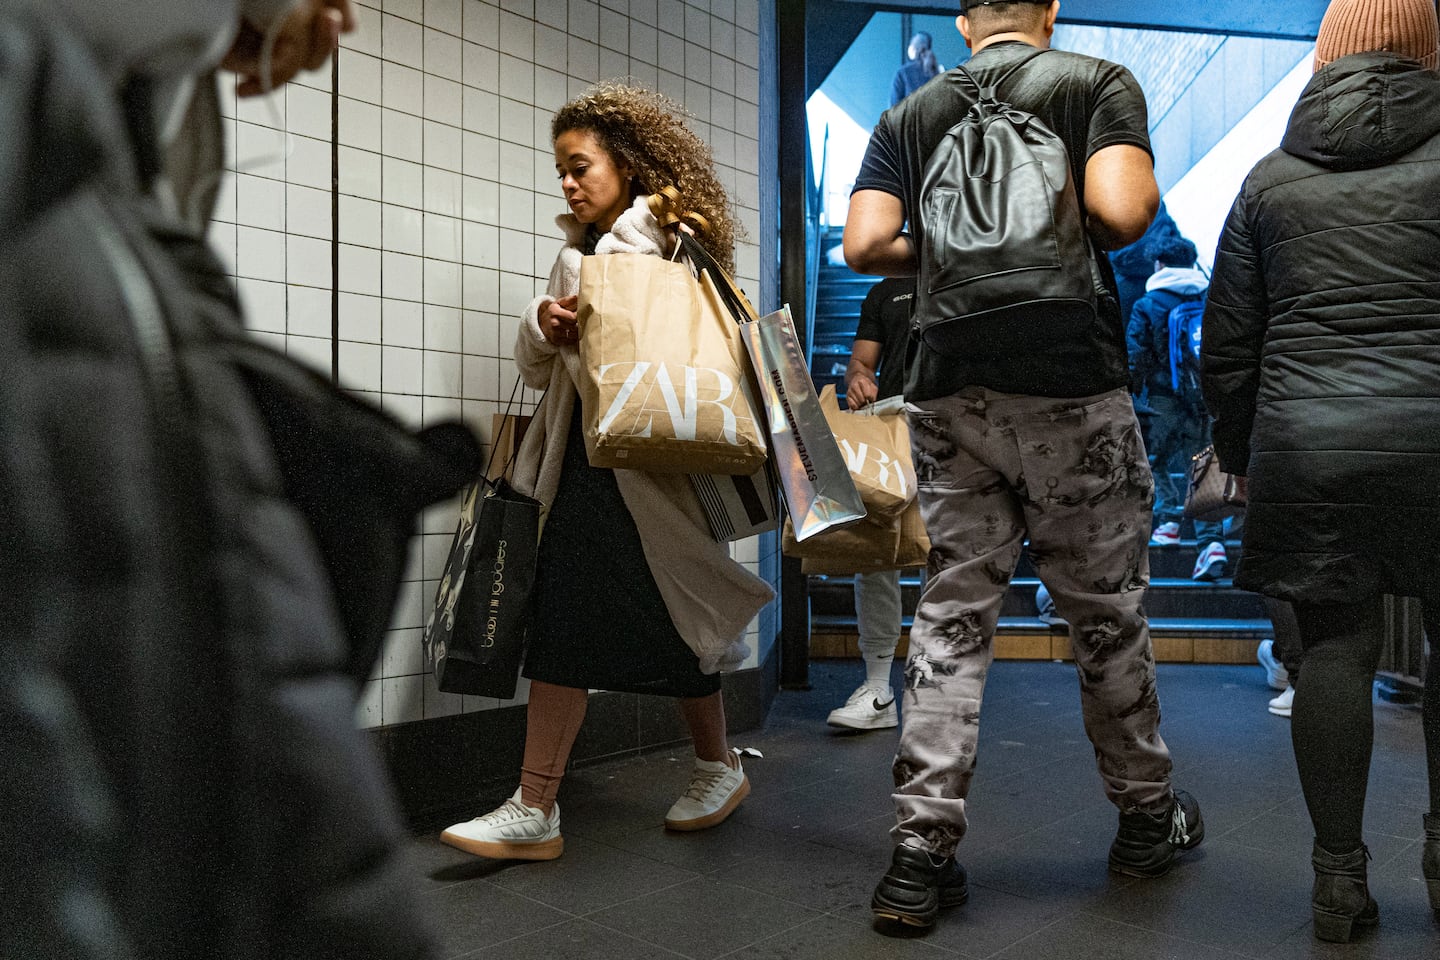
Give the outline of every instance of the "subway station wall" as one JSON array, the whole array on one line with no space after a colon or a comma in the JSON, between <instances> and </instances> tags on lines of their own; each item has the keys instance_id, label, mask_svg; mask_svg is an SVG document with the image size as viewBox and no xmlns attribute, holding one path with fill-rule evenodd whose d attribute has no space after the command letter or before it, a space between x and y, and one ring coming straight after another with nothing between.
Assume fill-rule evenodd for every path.
<instances>
[{"instance_id":1,"label":"subway station wall","mask_svg":"<svg viewBox=\"0 0 1440 960\"><path fill-rule=\"evenodd\" d=\"M462 417L488 442L492 415L502 411L516 377L511 353L520 312L544 286L563 237L553 218L565 212L554 170L548 127L553 111L598 79L631 78L682 103L711 149L745 235L736 252L738 279L752 291L760 278L758 0L359 0L359 30L343 39L335 67L306 75L268 97L238 100L230 88L222 92L230 172L223 181L211 239L234 277L253 333L340 382L413 426ZM381 659L362 691L358 722L378 726L503 707L511 702L440 693L424 669L419 638L455 525L455 505L446 503L424 516ZM735 544L735 558L775 583L779 566L773 537ZM772 604L748 629L752 668L765 660L773 646L778 613ZM539 398L524 390L527 413Z\"/></svg>"}]
</instances>

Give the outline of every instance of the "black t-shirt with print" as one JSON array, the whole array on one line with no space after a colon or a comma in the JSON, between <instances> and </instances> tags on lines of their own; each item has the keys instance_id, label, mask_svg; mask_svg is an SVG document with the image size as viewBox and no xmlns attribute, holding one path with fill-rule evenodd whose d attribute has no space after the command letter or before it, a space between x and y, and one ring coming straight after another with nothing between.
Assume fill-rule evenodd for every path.
<instances>
[{"instance_id":1,"label":"black t-shirt with print","mask_svg":"<svg viewBox=\"0 0 1440 960\"><path fill-rule=\"evenodd\" d=\"M910 316L914 300L915 277L899 278L885 278L871 288L862 304L855 340L875 341L882 344L878 373L878 400L902 394L906 374Z\"/></svg>"},{"instance_id":2,"label":"black t-shirt with print","mask_svg":"<svg viewBox=\"0 0 1440 960\"><path fill-rule=\"evenodd\" d=\"M1114 294L1116 284L1107 256L1096 260L1109 296L1100 298L1100 315L1088 336L1046 340L1019 320L1006 325L975 323L958 358L942 356L919 344L909 368L904 391L908 401L945 397L970 384L1005 392L1054 397L1083 397L1126 385L1127 363L1123 323ZM1150 152L1146 104L1140 87L1125 67L1108 61L1061 51L1048 51L1020 67L999 89L999 98L1037 116L1066 143L1074 180L1083 208L1085 163L1100 149L1117 145L1133 145ZM909 223L916 223L924 165L947 131L962 119L976 99L975 88L954 69L941 76L880 116L853 190L881 190L901 199ZM964 67L981 86L995 83L1035 48L1020 42L1001 42L982 49Z\"/></svg>"}]
</instances>

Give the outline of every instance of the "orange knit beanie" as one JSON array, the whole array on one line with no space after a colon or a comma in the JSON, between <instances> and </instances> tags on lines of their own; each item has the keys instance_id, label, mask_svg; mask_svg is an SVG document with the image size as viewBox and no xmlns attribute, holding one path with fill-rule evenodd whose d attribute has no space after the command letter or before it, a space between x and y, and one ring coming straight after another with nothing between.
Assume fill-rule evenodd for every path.
<instances>
[{"instance_id":1,"label":"orange knit beanie","mask_svg":"<svg viewBox=\"0 0 1440 960\"><path fill-rule=\"evenodd\" d=\"M1318 70L1341 57L1363 52L1384 51L1421 62L1425 68L1433 70L1440 66L1440 32L1434 0L1332 0L1325 13L1317 37L1314 69Z\"/></svg>"}]
</instances>

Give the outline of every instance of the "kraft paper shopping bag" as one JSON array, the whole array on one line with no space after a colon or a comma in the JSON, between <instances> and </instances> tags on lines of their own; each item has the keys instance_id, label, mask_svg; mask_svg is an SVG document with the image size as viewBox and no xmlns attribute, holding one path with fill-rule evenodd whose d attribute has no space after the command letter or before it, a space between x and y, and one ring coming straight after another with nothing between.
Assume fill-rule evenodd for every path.
<instances>
[{"instance_id":1,"label":"kraft paper shopping bag","mask_svg":"<svg viewBox=\"0 0 1440 960\"><path fill-rule=\"evenodd\" d=\"M875 406L857 412L843 411L839 408L834 385L827 385L819 395L819 402L869 516L873 518L890 518L902 514L916 498L916 478L911 459L909 429L903 412L898 405Z\"/></svg>"},{"instance_id":2,"label":"kraft paper shopping bag","mask_svg":"<svg viewBox=\"0 0 1440 960\"><path fill-rule=\"evenodd\" d=\"M754 474L767 459L766 443L751 400L744 346L740 334L708 276L696 277L690 263L646 255L621 253L586 257L582 260L578 315L581 324L580 357L584 374L580 388L588 457L592 465L691 474Z\"/></svg>"}]
</instances>

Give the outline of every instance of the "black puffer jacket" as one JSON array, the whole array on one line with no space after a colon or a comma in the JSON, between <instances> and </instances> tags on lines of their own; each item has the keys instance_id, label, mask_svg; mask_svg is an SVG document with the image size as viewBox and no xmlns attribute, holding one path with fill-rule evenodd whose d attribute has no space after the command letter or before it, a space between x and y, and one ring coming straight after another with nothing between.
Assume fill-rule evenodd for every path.
<instances>
[{"instance_id":1,"label":"black puffer jacket","mask_svg":"<svg viewBox=\"0 0 1440 960\"><path fill-rule=\"evenodd\" d=\"M1440 75L1385 53L1342 57L1313 76L1293 112L1282 147L1258 163L1245 182L1222 234L1204 325L1203 358L1206 403L1215 419L1215 447L1224 470L1249 475L1250 503L1237 585L1278 597L1315 603L1353 602L1383 592L1434 595L1440 580Z\"/></svg>"},{"instance_id":2,"label":"black puffer jacket","mask_svg":"<svg viewBox=\"0 0 1440 960\"><path fill-rule=\"evenodd\" d=\"M478 446L458 425L415 435L244 335L231 287L200 239L175 225L141 192L117 106L84 49L39 25L0 19L0 372L0 866L0 956L10 960L422 960L435 955L383 768L354 720L355 697L384 633L417 509L456 490L478 467Z\"/></svg>"}]
</instances>

